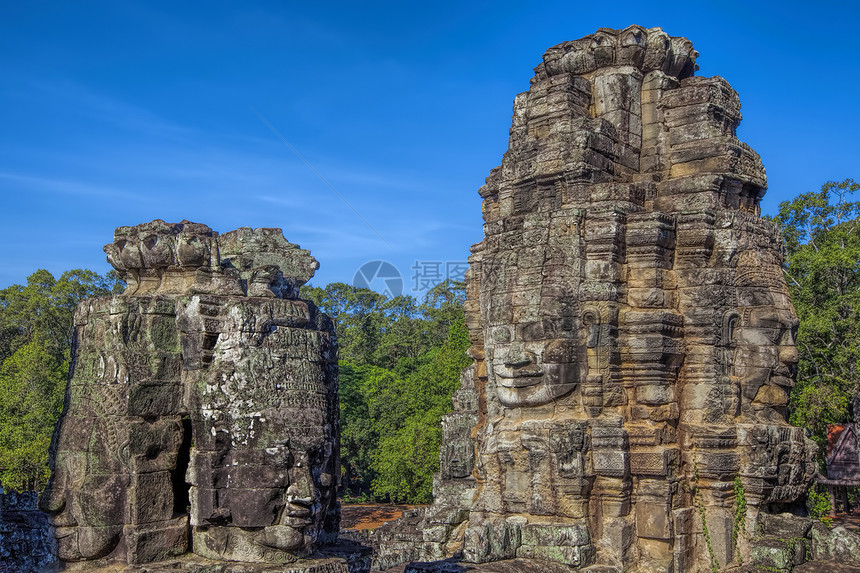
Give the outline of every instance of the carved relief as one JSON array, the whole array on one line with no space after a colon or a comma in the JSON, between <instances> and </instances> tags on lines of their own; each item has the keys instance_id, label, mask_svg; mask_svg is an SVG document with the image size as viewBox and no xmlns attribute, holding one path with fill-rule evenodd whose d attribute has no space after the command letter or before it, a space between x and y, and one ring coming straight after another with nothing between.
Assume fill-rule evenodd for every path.
<instances>
[{"instance_id":1,"label":"carved relief","mask_svg":"<svg viewBox=\"0 0 860 573\"><path fill-rule=\"evenodd\" d=\"M285 563L309 556L317 545L336 537L340 513L335 494L339 477L336 348L331 321L308 302L296 298L298 289L317 269L316 261L273 229L243 229L221 236L201 224L155 222L118 229L113 243L105 247L109 260L128 284L125 294L86 301L76 311L75 361L63 414L53 443L53 475L41 502L56 530L59 557L64 561L86 561L104 558L131 563L147 563L185 552L192 535L194 552L210 558L241 561Z\"/></svg>"},{"instance_id":2,"label":"carved relief","mask_svg":"<svg viewBox=\"0 0 860 573\"><path fill-rule=\"evenodd\" d=\"M444 514L451 529L465 523L462 545L466 561L486 562L517 557L536 557L581 565L595 563L626 570L647 564L650 570L709 571L709 552L696 521L692 485L706 503L712 544L722 567L737 555L732 531L733 483L738 477L747 491L749 527L765 512L799 503L815 471L814 446L786 422L785 409L797 357L793 339L796 322L781 272L779 238L774 226L758 217L766 176L758 155L735 137L741 101L723 78L694 77L696 53L688 39L670 37L658 28L631 27L624 30L607 30L548 49L526 93L516 96L508 149L479 192L483 199L484 239L471 249L466 308L478 399L474 409L475 483L461 486L471 497L451 495L464 471L446 471L447 456L425 524ZM577 535L528 536L530 528L554 528ZM421 547L425 558L442 547L428 542Z\"/></svg>"}]
</instances>

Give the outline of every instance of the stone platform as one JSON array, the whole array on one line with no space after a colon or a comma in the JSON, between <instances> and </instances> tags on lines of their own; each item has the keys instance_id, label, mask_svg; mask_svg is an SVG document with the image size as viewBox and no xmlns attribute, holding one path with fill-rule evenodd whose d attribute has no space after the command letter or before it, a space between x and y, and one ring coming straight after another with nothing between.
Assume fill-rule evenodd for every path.
<instances>
[{"instance_id":1,"label":"stone platform","mask_svg":"<svg viewBox=\"0 0 860 573\"><path fill-rule=\"evenodd\" d=\"M143 565L107 564L96 561L69 565L62 571L75 572L100 573L173 573L177 572L192 573L349 573L349 568L346 559L333 557L320 559L310 559L300 560L290 564L280 564L276 565L255 563L228 562L212 560L189 554L174 559Z\"/></svg>"}]
</instances>

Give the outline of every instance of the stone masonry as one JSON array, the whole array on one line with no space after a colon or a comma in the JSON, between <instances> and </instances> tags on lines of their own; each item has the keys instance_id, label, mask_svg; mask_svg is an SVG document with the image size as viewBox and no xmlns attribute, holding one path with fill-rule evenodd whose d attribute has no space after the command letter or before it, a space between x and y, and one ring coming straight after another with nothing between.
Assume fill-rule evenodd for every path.
<instances>
[{"instance_id":1,"label":"stone masonry","mask_svg":"<svg viewBox=\"0 0 860 573\"><path fill-rule=\"evenodd\" d=\"M289 563L312 555L316 547L337 537L340 510L335 494L340 472L336 347L332 322L311 303L298 298L298 290L319 266L310 254L285 240L279 229L241 229L220 235L204 225L186 222L171 224L159 221L117 229L114 242L105 247L108 259L128 285L122 295L86 300L76 310L72 373L52 448L53 477L41 501L55 530L59 558L65 562L104 560L132 564L162 560L189 551L209 559L269 563Z\"/></svg>"},{"instance_id":2,"label":"stone masonry","mask_svg":"<svg viewBox=\"0 0 860 573\"><path fill-rule=\"evenodd\" d=\"M515 97L508 151L479 192L483 199L484 239L473 247L467 279L467 321L475 364L464 373L452 412L443 422L442 469L435 481L435 502L425 513L375 533L377 569L414 559L433 560L458 555L471 564L530 558L577 567L602 566L601 571L709 571L751 554L751 540L769 516L799 510L815 470L814 445L786 421L786 407L797 359L794 338L797 322L782 273L780 241L776 226L760 217L759 204L767 183L759 156L735 136L741 118L739 96L722 77L695 77L697 53L686 38L671 37L658 28L629 27L623 30L604 30L548 49L527 91Z\"/></svg>"},{"instance_id":3,"label":"stone masonry","mask_svg":"<svg viewBox=\"0 0 860 573\"><path fill-rule=\"evenodd\" d=\"M0 488L0 573L20 573L39 570L49 570L55 563L53 538L50 534L47 516L37 508L38 496L37 492L7 492Z\"/></svg>"}]
</instances>

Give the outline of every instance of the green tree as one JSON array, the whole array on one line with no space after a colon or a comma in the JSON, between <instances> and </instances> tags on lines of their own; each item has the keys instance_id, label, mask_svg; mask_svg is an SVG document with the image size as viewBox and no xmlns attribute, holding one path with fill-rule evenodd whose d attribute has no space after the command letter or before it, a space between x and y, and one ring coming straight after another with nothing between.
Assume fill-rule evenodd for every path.
<instances>
[{"instance_id":1,"label":"green tree","mask_svg":"<svg viewBox=\"0 0 860 573\"><path fill-rule=\"evenodd\" d=\"M438 455L441 438L441 416L451 410L451 395L458 386L460 371L471 362L466 353L469 344L464 322L463 302L465 298L463 283L447 281L430 290L420 306L412 296L401 296L389 299L369 290L356 288L339 282L322 287L303 287L302 296L311 300L334 319L338 338L340 363L341 457L345 485L351 495L364 494L394 501L423 502L430 500L433 472L438 470Z\"/></svg>"},{"instance_id":2,"label":"green tree","mask_svg":"<svg viewBox=\"0 0 860 573\"><path fill-rule=\"evenodd\" d=\"M113 273L103 276L88 270L76 269L64 273L57 280L47 270L38 270L28 278L26 285L13 285L0 291L0 483L10 488L40 490L48 479L47 458L51 435L61 410L68 370L73 331L73 314L78 303L89 297L109 294L122 288L121 282Z\"/></svg>"},{"instance_id":3,"label":"green tree","mask_svg":"<svg viewBox=\"0 0 860 573\"><path fill-rule=\"evenodd\" d=\"M860 202L851 201L852 195L860 189L860 185L849 179L841 182L828 182L818 191L803 194L792 200L781 203L775 220L780 225L785 247L785 273L799 321L797 340L799 359L797 384L792 394L790 409L792 423L810 428L819 443L826 439L826 424L846 421L849 416L849 402L860 390L858 363L860 356L860 225Z\"/></svg>"},{"instance_id":4,"label":"green tree","mask_svg":"<svg viewBox=\"0 0 860 573\"><path fill-rule=\"evenodd\" d=\"M463 320L466 295L464 282L448 279L431 288L425 296L420 312L428 319L432 329L430 344L434 346L441 345L449 335L449 327L454 324Z\"/></svg>"},{"instance_id":5,"label":"green tree","mask_svg":"<svg viewBox=\"0 0 860 573\"><path fill-rule=\"evenodd\" d=\"M43 340L34 340L19 347L0 367L0 483L22 490L40 490L47 482L48 477L47 456L54 424L61 413L65 383L68 371L68 360L58 361Z\"/></svg>"},{"instance_id":6,"label":"green tree","mask_svg":"<svg viewBox=\"0 0 860 573\"><path fill-rule=\"evenodd\" d=\"M339 367L339 398L341 422L341 457L344 488L352 495L358 495L369 492L375 474L372 467L373 456L378 444L378 427L370 413L369 405L374 386L370 381L377 368L369 365L356 365L346 361L341 361Z\"/></svg>"},{"instance_id":7,"label":"green tree","mask_svg":"<svg viewBox=\"0 0 860 573\"><path fill-rule=\"evenodd\" d=\"M372 465L376 474L371 484L374 496L397 502L426 503L432 500L432 474L439 469L439 453L442 435L440 418L452 410L451 396L458 387L460 373L471 361L466 352L469 346L468 334L462 318L449 326L449 336L441 347L432 349L420 357L418 367L403 378L394 376L375 399L380 416L379 443L373 457Z\"/></svg>"},{"instance_id":8,"label":"green tree","mask_svg":"<svg viewBox=\"0 0 860 573\"><path fill-rule=\"evenodd\" d=\"M323 288L304 285L301 291L301 296L312 301L334 320L338 341L340 359L351 361L357 364L372 364L374 354L379 345L385 316L381 309L386 300L384 296L371 290L353 287L344 283L332 283Z\"/></svg>"}]
</instances>

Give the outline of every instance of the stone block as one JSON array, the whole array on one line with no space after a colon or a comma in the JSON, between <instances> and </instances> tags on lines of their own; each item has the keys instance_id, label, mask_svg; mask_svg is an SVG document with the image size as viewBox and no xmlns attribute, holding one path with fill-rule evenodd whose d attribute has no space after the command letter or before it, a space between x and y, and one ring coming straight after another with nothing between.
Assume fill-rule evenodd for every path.
<instances>
[{"instance_id":1,"label":"stone block","mask_svg":"<svg viewBox=\"0 0 860 573\"><path fill-rule=\"evenodd\" d=\"M164 415L169 416L179 415L183 411L182 398L182 389L178 382L169 380L162 382L152 382L135 384L129 387L128 402L128 415L133 416L151 417Z\"/></svg>"},{"instance_id":2,"label":"stone block","mask_svg":"<svg viewBox=\"0 0 860 573\"><path fill-rule=\"evenodd\" d=\"M612 559L619 562L626 562L630 559L635 539L634 524L630 522L629 518L624 517L608 518L602 524L602 533L601 537L608 548Z\"/></svg>"},{"instance_id":3,"label":"stone block","mask_svg":"<svg viewBox=\"0 0 860 573\"><path fill-rule=\"evenodd\" d=\"M781 571L786 572L791 571L794 566L803 562L803 546L802 539L792 543L788 540L769 537L765 537L754 541L751 550L751 561L755 567L771 571ZM797 555L798 547L802 553Z\"/></svg>"},{"instance_id":4,"label":"stone block","mask_svg":"<svg viewBox=\"0 0 860 573\"><path fill-rule=\"evenodd\" d=\"M594 546L577 546L573 547L563 546L539 546L523 545L518 548L516 554L518 558L530 559L555 562L576 567L585 566L593 562L595 551Z\"/></svg>"},{"instance_id":5,"label":"stone block","mask_svg":"<svg viewBox=\"0 0 860 573\"><path fill-rule=\"evenodd\" d=\"M848 530L841 525L830 529L819 523L815 523L811 529L811 558L816 561L840 563L847 566L860 567L860 536Z\"/></svg>"},{"instance_id":6,"label":"stone block","mask_svg":"<svg viewBox=\"0 0 860 573\"><path fill-rule=\"evenodd\" d=\"M218 497L218 507L230 508L231 524L237 527L263 527L273 525L280 509L284 506L283 490L278 488L266 488L242 489L230 487L220 489Z\"/></svg>"},{"instance_id":7,"label":"stone block","mask_svg":"<svg viewBox=\"0 0 860 573\"><path fill-rule=\"evenodd\" d=\"M639 561L641 564L640 570L644 572L653 573L661 573L672 570L674 558L673 546L670 542L662 540L640 537L637 541L637 547L639 551Z\"/></svg>"},{"instance_id":8,"label":"stone block","mask_svg":"<svg viewBox=\"0 0 860 573\"><path fill-rule=\"evenodd\" d=\"M631 306L646 308L658 308L663 307L666 301L666 293L664 289L660 288L628 288L628 300Z\"/></svg>"},{"instance_id":9,"label":"stone block","mask_svg":"<svg viewBox=\"0 0 860 573\"><path fill-rule=\"evenodd\" d=\"M91 560L106 557L119 542L123 530L122 525L109 525L107 526L78 526L76 531L67 536L62 531L58 535L58 555L61 560Z\"/></svg>"},{"instance_id":10,"label":"stone block","mask_svg":"<svg viewBox=\"0 0 860 573\"><path fill-rule=\"evenodd\" d=\"M181 419L177 416L166 416L154 419L129 421L129 442L128 447L133 471L137 473L148 473L175 469L178 451L183 439L183 430Z\"/></svg>"},{"instance_id":11,"label":"stone block","mask_svg":"<svg viewBox=\"0 0 860 573\"><path fill-rule=\"evenodd\" d=\"M624 476L628 471L629 456L627 452L613 451L596 451L592 453L592 462L595 474L604 476L619 477Z\"/></svg>"},{"instance_id":12,"label":"stone block","mask_svg":"<svg viewBox=\"0 0 860 573\"><path fill-rule=\"evenodd\" d=\"M698 461L698 466L699 476L706 477L720 478L720 477L737 475L740 467L740 460L738 452L714 451L700 451L694 455Z\"/></svg>"},{"instance_id":13,"label":"stone block","mask_svg":"<svg viewBox=\"0 0 860 573\"><path fill-rule=\"evenodd\" d=\"M170 472L162 471L158 472L132 475L131 488L128 495L128 524L137 525L170 520L173 514L174 504L173 490Z\"/></svg>"},{"instance_id":14,"label":"stone block","mask_svg":"<svg viewBox=\"0 0 860 573\"><path fill-rule=\"evenodd\" d=\"M809 518L797 516L789 513L771 514L762 513L759 517L762 521L763 534L773 536L779 538L806 538L814 522Z\"/></svg>"},{"instance_id":15,"label":"stone block","mask_svg":"<svg viewBox=\"0 0 860 573\"><path fill-rule=\"evenodd\" d=\"M67 508L73 513L72 517L79 525L97 527L120 525L124 523L126 517L125 512L126 497L130 481L129 476L121 474L90 474L84 479L80 493L76 500L74 505Z\"/></svg>"},{"instance_id":16,"label":"stone block","mask_svg":"<svg viewBox=\"0 0 860 573\"><path fill-rule=\"evenodd\" d=\"M210 519L218 516L217 490L209 488L201 488L193 486L189 488L190 518L192 526L205 526L211 523Z\"/></svg>"},{"instance_id":17,"label":"stone block","mask_svg":"<svg viewBox=\"0 0 860 573\"><path fill-rule=\"evenodd\" d=\"M188 549L188 516L181 516L174 519L150 523L143 525L125 525L124 532L128 554L128 564L139 564L160 561L185 553Z\"/></svg>"},{"instance_id":18,"label":"stone block","mask_svg":"<svg viewBox=\"0 0 860 573\"><path fill-rule=\"evenodd\" d=\"M632 451L630 454L630 463L631 473L635 475L648 476L664 476L668 474L669 468L677 456L677 450L672 449L670 450L646 451Z\"/></svg>"},{"instance_id":19,"label":"stone block","mask_svg":"<svg viewBox=\"0 0 860 573\"><path fill-rule=\"evenodd\" d=\"M668 503L654 503L644 502L640 500L634 505L635 509L636 525L636 533L638 537L654 539L667 540L671 539L673 535L671 519L668 508Z\"/></svg>"},{"instance_id":20,"label":"stone block","mask_svg":"<svg viewBox=\"0 0 860 573\"><path fill-rule=\"evenodd\" d=\"M523 545L540 546L583 546L589 544L590 540L587 528L582 525L572 525L550 524L544 525L535 523L526 525L522 528L521 541Z\"/></svg>"},{"instance_id":21,"label":"stone block","mask_svg":"<svg viewBox=\"0 0 860 573\"><path fill-rule=\"evenodd\" d=\"M697 517L695 508L691 507L686 507L672 510L671 514L672 516L673 530L676 536L690 535L694 530L694 521Z\"/></svg>"}]
</instances>

